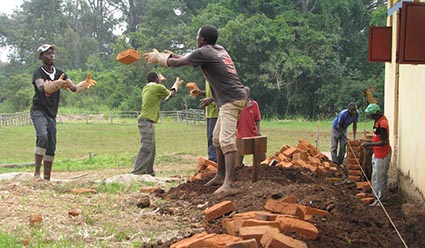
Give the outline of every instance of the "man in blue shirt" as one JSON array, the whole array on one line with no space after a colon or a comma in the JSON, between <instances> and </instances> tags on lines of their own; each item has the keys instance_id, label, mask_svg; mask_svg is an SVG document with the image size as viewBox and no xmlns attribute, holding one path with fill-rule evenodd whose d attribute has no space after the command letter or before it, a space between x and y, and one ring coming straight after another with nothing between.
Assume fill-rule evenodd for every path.
<instances>
[{"instance_id":1,"label":"man in blue shirt","mask_svg":"<svg viewBox=\"0 0 425 248\"><path fill-rule=\"evenodd\" d=\"M357 108L357 105L353 102L351 102L347 109L342 110L333 121L331 132L331 147L330 151L331 153L332 161L338 165L342 164L345 156L346 150L346 145L348 138L347 129L350 124L353 124L353 136L354 140L356 139L357 123L359 120L360 113ZM339 145L339 152L338 149L338 143Z\"/></svg>"}]
</instances>

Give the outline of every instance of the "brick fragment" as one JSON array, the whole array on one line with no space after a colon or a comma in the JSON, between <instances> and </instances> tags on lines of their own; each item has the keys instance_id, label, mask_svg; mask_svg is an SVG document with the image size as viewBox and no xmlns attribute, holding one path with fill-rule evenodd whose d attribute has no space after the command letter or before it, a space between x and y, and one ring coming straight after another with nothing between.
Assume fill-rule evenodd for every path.
<instances>
[{"instance_id":1,"label":"brick fragment","mask_svg":"<svg viewBox=\"0 0 425 248\"><path fill-rule=\"evenodd\" d=\"M277 217L279 218L275 219L281 223L281 229L282 231L286 231L295 232L309 239L316 239L318 235L318 229L312 224L306 221L287 217Z\"/></svg>"},{"instance_id":2,"label":"brick fragment","mask_svg":"<svg viewBox=\"0 0 425 248\"><path fill-rule=\"evenodd\" d=\"M361 198L361 201L367 204L373 203L372 202L376 199L373 197L364 197L366 198Z\"/></svg>"},{"instance_id":3,"label":"brick fragment","mask_svg":"<svg viewBox=\"0 0 425 248\"><path fill-rule=\"evenodd\" d=\"M204 214L207 220L212 220L218 218L235 210L235 209L234 205L232 201L223 201L205 210L204 209Z\"/></svg>"},{"instance_id":4,"label":"brick fragment","mask_svg":"<svg viewBox=\"0 0 425 248\"><path fill-rule=\"evenodd\" d=\"M305 248L309 247L307 245L304 241L298 240L288 236L281 233L266 232L262 237L260 241L262 247L267 248Z\"/></svg>"},{"instance_id":5,"label":"brick fragment","mask_svg":"<svg viewBox=\"0 0 425 248\"><path fill-rule=\"evenodd\" d=\"M195 242L195 241L204 237L207 235L208 235L208 233L204 231L205 232L198 233L188 238L183 239L171 245L170 248L189 248L191 244Z\"/></svg>"},{"instance_id":6,"label":"brick fragment","mask_svg":"<svg viewBox=\"0 0 425 248\"><path fill-rule=\"evenodd\" d=\"M239 230L239 237L240 237L245 240L248 239L254 239L258 242L256 243L260 243L261 237L267 232L275 232L280 233L280 231L279 229L275 227L265 226L254 226L252 227L241 227Z\"/></svg>"},{"instance_id":7,"label":"brick fragment","mask_svg":"<svg viewBox=\"0 0 425 248\"><path fill-rule=\"evenodd\" d=\"M293 154L297 151L297 148L293 147L290 147L284 151L283 154L287 157L291 158Z\"/></svg>"},{"instance_id":8,"label":"brick fragment","mask_svg":"<svg viewBox=\"0 0 425 248\"><path fill-rule=\"evenodd\" d=\"M239 237L238 237L226 234L212 234L200 239L196 240L195 242L190 245L190 248L200 248L211 247L215 247L219 248L220 247L224 247L228 244L243 240Z\"/></svg>"},{"instance_id":9,"label":"brick fragment","mask_svg":"<svg viewBox=\"0 0 425 248\"><path fill-rule=\"evenodd\" d=\"M258 245L256 240L254 239L247 239L249 240L244 240L238 241L231 243L227 244L225 248L258 248Z\"/></svg>"}]
</instances>

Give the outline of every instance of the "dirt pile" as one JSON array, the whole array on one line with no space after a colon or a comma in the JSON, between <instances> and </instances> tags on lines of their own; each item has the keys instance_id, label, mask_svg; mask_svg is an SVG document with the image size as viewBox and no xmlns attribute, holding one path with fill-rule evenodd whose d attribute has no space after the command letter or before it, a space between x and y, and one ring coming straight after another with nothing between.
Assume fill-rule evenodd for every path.
<instances>
[{"instance_id":1,"label":"dirt pile","mask_svg":"<svg viewBox=\"0 0 425 248\"><path fill-rule=\"evenodd\" d=\"M251 183L251 167L246 166L238 168L236 173L237 177L236 186L240 191L238 194L223 198L211 195L219 187L206 187L202 185L210 178L182 184L158 196L171 201L178 205L184 205L204 209L225 200L230 200L235 204L235 213L264 210L267 200L276 195L284 196L295 195L299 200L299 204L329 211L330 215L326 218L315 216L312 222L320 232L316 240L310 240L293 233L284 233L291 237L304 241L310 247L404 247L403 243L383 211L380 207L371 207L363 202L356 196L358 192L355 182L346 181L333 183L325 179L333 177L345 177L343 170L331 171L326 173L300 168L286 168L279 166L269 166L261 165L258 172L258 182ZM386 209L408 247L424 247L425 241L424 232L425 226L420 224L425 221L425 216L417 211L417 206L407 205L398 192L393 192ZM199 228L209 233L226 233L221 224L221 218L207 221L203 215L198 213L195 217L200 224ZM156 247L167 247L181 239L175 239ZM186 237L200 232L196 231Z\"/></svg>"}]
</instances>

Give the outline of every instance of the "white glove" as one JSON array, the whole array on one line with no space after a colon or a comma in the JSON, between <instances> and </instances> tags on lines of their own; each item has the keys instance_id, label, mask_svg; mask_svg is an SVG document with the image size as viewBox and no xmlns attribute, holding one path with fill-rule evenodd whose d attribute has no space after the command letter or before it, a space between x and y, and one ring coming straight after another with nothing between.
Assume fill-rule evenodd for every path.
<instances>
[{"instance_id":1,"label":"white glove","mask_svg":"<svg viewBox=\"0 0 425 248\"><path fill-rule=\"evenodd\" d=\"M75 91L78 93L91 87L95 85L97 82L91 78L91 74L89 73L88 72L86 79L87 80L82 81L78 84L76 86L77 90Z\"/></svg>"},{"instance_id":2,"label":"white glove","mask_svg":"<svg viewBox=\"0 0 425 248\"><path fill-rule=\"evenodd\" d=\"M45 82L44 85L44 91L48 93L52 93L57 91L61 89L61 88L65 88L68 87L69 84L73 84L72 83L69 79L65 80L63 79L65 74L63 72L58 79L54 81Z\"/></svg>"},{"instance_id":3,"label":"white glove","mask_svg":"<svg viewBox=\"0 0 425 248\"><path fill-rule=\"evenodd\" d=\"M144 54L144 58L146 59L148 64L159 64L165 67L168 67L168 63L167 62L168 58L172 56L170 53L161 53L156 49L152 49L152 52L146 53Z\"/></svg>"}]
</instances>

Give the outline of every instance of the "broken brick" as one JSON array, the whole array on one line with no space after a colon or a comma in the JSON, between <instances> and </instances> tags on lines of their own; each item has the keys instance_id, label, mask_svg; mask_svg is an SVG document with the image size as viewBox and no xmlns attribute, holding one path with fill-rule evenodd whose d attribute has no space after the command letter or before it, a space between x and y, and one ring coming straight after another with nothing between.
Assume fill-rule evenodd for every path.
<instances>
[{"instance_id":1,"label":"broken brick","mask_svg":"<svg viewBox=\"0 0 425 248\"><path fill-rule=\"evenodd\" d=\"M282 231L286 231L295 232L309 239L316 239L318 235L318 229L312 224L306 221L292 218L288 217L277 217L279 218L275 219L281 223L281 229Z\"/></svg>"},{"instance_id":2,"label":"broken brick","mask_svg":"<svg viewBox=\"0 0 425 248\"><path fill-rule=\"evenodd\" d=\"M231 243L227 244L225 248L258 248L258 245L255 239L247 239L249 240L244 240L238 241Z\"/></svg>"},{"instance_id":3,"label":"broken brick","mask_svg":"<svg viewBox=\"0 0 425 248\"><path fill-rule=\"evenodd\" d=\"M254 239L258 242L256 243L260 243L261 237L267 232L273 232L280 233L280 232L279 228L267 226L254 226L250 227L241 227L239 230L239 235L242 239L246 240L247 239Z\"/></svg>"},{"instance_id":4,"label":"broken brick","mask_svg":"<svg viewBox=\"0 0 425 248\"><path fill-rule=\"evenodd\" d=\"M281 233L270 232L266 232L263 236L260 241L262 247L267 248L306 248L308 247L306 243L304 241L298 240L288 236Z\"/></svg>"}]
</instances>

